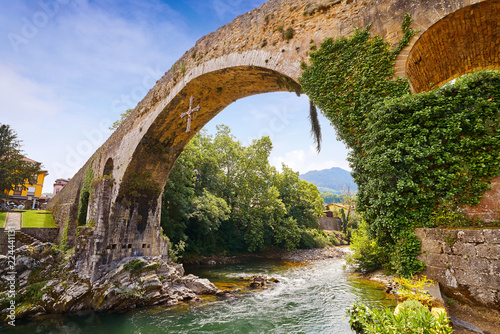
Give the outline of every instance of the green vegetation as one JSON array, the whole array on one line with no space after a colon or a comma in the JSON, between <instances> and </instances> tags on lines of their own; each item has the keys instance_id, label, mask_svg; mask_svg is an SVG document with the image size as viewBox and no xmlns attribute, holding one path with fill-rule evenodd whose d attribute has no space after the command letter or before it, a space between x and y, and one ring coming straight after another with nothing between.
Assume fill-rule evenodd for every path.
<instances>
[{"instance_id":1,"label":"green vegetation","mask_svg":"<svg viewBox=\"0 0 500 334\"><path fill-rule=\"evenodd\" d=\"M391 309L371 309L364 305L356 302L347 312L350 317L350 326L356 333L363 334L382 334L405 333L412 334L423 333L446 334L454 332L449 324L445 313L441 313L437 316L433 315L427 307L406 307L402 307L397 314L394 314Z\"/></svg>"},{"instance_id":2,"label":"green vegetation","mask_svg":"<svg viewBox=\"0 0 500 334\"><path fill-rule=\"evenodd\" d=\"M23 212L22 217L22 227L50 228L56 227L53 216L51 211L36 210L28 210Z\"/></svg>"},{"instance_id":3,"label":"green vegetation","mask_svg":"<svg viewBox=\"0 0 500 334\"><path fill-rule=\"evenodd\" d=\"M122 122L135 110L133 109L127 109L125 112L120 115L120 119L114 122L109 129L113 131L117 129Z\"/></svg>"},{"instance_id":4,"label":"green vegetation","mask_svg":"<svg viewBox=\"0 0 500 334\"><path fill-rule=\"evenodd\" d=\"M393 280L398 284L398 288L397 292L398 300L403 301L394 312L390 309L371 309L360 303L354 303L347 313L350 318L350 324L352 329L359 333L426 333L440 333L444 334L454 332L450 326L445 312L440 312L436 315L431 313L429 308L432 297L423 289L434 283L424 276L420 279L412 279L401 278Z\"/></svg>"},{"instance_id":5,"label":"green vegetation","mask_svg":"<svg viewBox=\"0 0 500 334\"><path fill-rule=\"evenodd\" d=\"M62 236L59 248L60 248L62 252L66 252L68 249L67 240L67 236L69 229L69 219L68 219L65 224L63 231L63 236Z\"/></svg>"},{"instance_id":6,"label":"green vegetation","mask_svg":"<svg viewBox=\"0 0 500 334\"><path fill-rule=\"evenodd\" d=\"M146 263L139 259L134 259L129 262L123 265L123 267L125 270L129 270L133 273L139 273L143 270Z\"/></svg>"},{"instance_id":7,"label":"green vegetation","mask_svg":"<svg viewBox=\"0 0 500 334\"><path fill-rule=\"evenodd\" d=\"M90 196L93 191L92 187L91 187L94 180L94 172L92 168L93 161L91 161L88 167L85 171L85 176L83 184L80 193L77 220L79 226L82 226L86 224L88 205Z\"/></svg>"},{"instance_id":8,"label":"green vegetation","mask_svg":"<svg viewBox=\"0 0 500 334\"><path fill-rule=\"evenodd\" d=\"M323 246L329 243L330 239L322 232L316 232L319 217L323 211L322 200L316 187L308 182L300 180L297 173L284 165L280 173L270 165L268 159L273 145L268 137L264 137L245 147L231 135L229 128L225 126L217 126L218 131L215 136L210 136L202 132L197 134L185 148L173 168L168 180L163 194L162 227L174 248L171 252L180 257L185 248L185 254L202 255L217 253L257 252L269 246L288 249Z\"/></svg>"},{"instance_id":9,"label":"green vegetation","mask_svg":"<svg viewBox=\"0 0 500 334\"><path fill-rule=\"evenodd\" d=\"M387 268L401 275L409 276L423 269L423 263L415 259L420 249L420 242L412 231L417 226L433 227L453 224L460 213L457 207L477 204L492 178L500 173L500 72L490 71L468 75L441 89L415 95L410 94L408 81L402 78L394 79L394 59L414 34L409 15L405 15L402 25L404 36L394 50L378 36L371 36L368 29L358 30L351 37L324 41L318 51L311 53L311 66L303 65L304 71L300 80L304 91L336 127L338 138L345 142L352 151L348 159L353 170L352 175L358 185L357 208L369 225L367 237L376 242L388 256ZM463 219L461 225L470 225L470 221Z\"/></svg>"},{"instance_id":10,"label":"green vegetation","mask_svg":"<svg viewBox=\"0 0 500 334\"><path fill-rule=\"evenodd\" d=\"M8 125L0 123L0 199L7 196L5 192L13 191L18 185L35 184L39 174L43 172L41 168L41 163L26 161L21 148L21 142L17 138L17 133Z\"/></svg>"},{"instance_id":11,"label":"green vegetation","mask_svg":"<svg viewBox=\"0 0 500 334\"><path fill-rule=\"evenodd\" d=\"M288 41L293 38L294 34L295 33L293 28L292 27L288 27L283 33L283 39L286 41Z\"/></svg>"},{"instance_id":12,"label":"green vegetation","mask_svg":"<svg viewBox=\"0 0 500 334\"><path fill-rule=\"evenodd\" d=\"M368 232L369 225L363 221L360 225L356 232L352 234L350 249L354 252L345 256L346 264L357 271L365 273L373 271L385 265L388 261L388 256L382 247L378 244L376 239L371 239Z\"/></svg>"},{"instance_id":13,"label":"green vegetation","mask_svg":"<svg viewBox=\"0 0 500 334\"><path fill-rule=\"evenodd\" d=\"M413 300L417 301L423 305L430 306L433 298L424 288L429 287L435 283L431 280L424 276L422 278L418 279L412 277L408 279L403 277L399 278L395 278L394 280L398 285L397 293L398 299L404 301Z\"/></svg>"},{"instance_id":14,"label":"green vegetation","mask_svg":"<svg viewBox=\"0 0 500 334\"><path fill-rule=\"evenodd\" d=\"M6 219L7 212L0 212L0 227L3 227Z\"/></svg>"},{"instance_id":15,"label":"green vegetation","mask_svg":"<svg viewBox=\"0 0 500 334\"><path fill-rule=\"evenodd\" d=\"M402 302L400 307L403 308L410 310L416 311L422 308L426 308L425 307L422 303L415 299L408 299L403 302Z\"/></svg>"},{"instance_id":16,"label":"green vegetation","mask_svg":"<svg viewBox=\"0 0 500 334\"><path fill-rule=\"evenodd\" d=\"M325 204L336 203L342 203L343 201L343 195L335 194L330 192L322 191L321 190L320 194Z\"/></svg>"}]
</instances>

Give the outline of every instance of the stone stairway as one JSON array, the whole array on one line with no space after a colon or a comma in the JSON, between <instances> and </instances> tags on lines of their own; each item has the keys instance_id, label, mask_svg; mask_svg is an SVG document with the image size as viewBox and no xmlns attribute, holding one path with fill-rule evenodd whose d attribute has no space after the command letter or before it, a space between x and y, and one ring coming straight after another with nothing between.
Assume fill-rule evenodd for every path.
<instances>
[{"instance_id":1,"label":"stone stairway","mask_svg":"<svg viewBox=\"0 0 500 334\"><path fill-rule=\"evenodd\" d=\"M16 235L17 240L25 244L31 244L35 242L43 243L43 242L35 237L20 231L18 231L17 230Z\"/></svg>"},{"instance_id":2,"label":"stone stairway","mask_svg":"<svg viewBox=\"0 0 500 334\"><path fill-rule=\"evenodd\" d=\"M28 234L21 231L22 225L22 212L15 212L11 211L7 213L4 228L5 233L6 231L14 229L16 232L16 239L24 244L31 244L35 242L42 242L42 241L33 236Z\"/></svg>"}]
</instances>

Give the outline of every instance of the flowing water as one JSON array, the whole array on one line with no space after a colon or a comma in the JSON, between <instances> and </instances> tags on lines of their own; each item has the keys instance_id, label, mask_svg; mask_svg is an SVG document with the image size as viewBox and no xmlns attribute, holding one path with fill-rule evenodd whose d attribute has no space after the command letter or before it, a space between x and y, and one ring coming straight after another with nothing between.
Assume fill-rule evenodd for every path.
<instances>
[{"instance_id":1,"label":"flowing water","mask_svg":"<svg viewBox=\"0 0 500 334\"><path fill-rule=\"evenodd\" d=\"M239 278L259 274L276 278L281 282L268 289L248 291L229 298L210 297L203 302L195 304L188 304L171 308L155 307L141 309L119 314L108 314L104 315L88 314L77 317L53 317L43 320L20 323L14 329L10 329L5 332L36 334L34 333L109 334L189 333L351 333L346 315L346 309L356 300L372 306L395 306L395 301L375 285L350 277L343 268L343 260L331 259L308 264L289 264L273 261L257 261L249 263L208 267L187 267L186 272L211 279L220 288L234 288L243 283Z\"/></svg>"}]
</instances>

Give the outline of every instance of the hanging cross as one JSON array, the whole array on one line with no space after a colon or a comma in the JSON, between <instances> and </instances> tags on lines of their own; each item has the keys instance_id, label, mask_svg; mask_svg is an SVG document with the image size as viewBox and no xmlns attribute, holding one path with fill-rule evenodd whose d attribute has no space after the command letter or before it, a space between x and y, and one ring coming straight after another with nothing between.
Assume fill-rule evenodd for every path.
<instances>
[{"instance_id":1,"label":"hanging cross","mask_svg":"<svg viewBox=\"0 0 500 334\"><path fill-rule=\"evenodd\" d=\"M186 133L190 132L191 122L192 114L200 110L200 106L198 105L197 107L193 108L192 109L193 101L193 96L191 96L190 101L189 110L186 112L182 113L180 117L182 118L186 116L188 117L187 120L187 126Z\"/></svg>"}]
</instances>

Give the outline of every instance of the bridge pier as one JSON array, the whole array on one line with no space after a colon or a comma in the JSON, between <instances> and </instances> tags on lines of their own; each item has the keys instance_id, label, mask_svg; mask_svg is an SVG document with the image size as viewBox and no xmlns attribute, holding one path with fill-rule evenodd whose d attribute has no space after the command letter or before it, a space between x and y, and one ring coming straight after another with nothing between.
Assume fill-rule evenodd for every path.
<instances>
[{"instance_id":1,"label":"bridge pier","mask_svg":"<svg viewBox=\"0 0 500 334\"><path fill-rule=\"evenodd\" d=\"M161 255L167 257L168 251L168 239L162 236L162 230L160 224L161 202L161 195L148 199L142 194L132 194L127 197L122 195L113 200L113 191L114 181L111 176L105 176L92 183L92 193L89 200L86 226L77 227L77 232L75 248L76 266L80 277L90 278L91 282L99 278L115 262L128 257Z\"/></svg>"}]
</instances>

